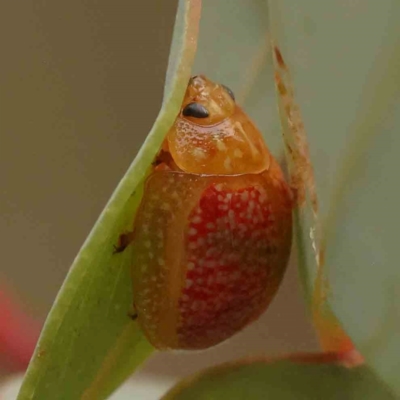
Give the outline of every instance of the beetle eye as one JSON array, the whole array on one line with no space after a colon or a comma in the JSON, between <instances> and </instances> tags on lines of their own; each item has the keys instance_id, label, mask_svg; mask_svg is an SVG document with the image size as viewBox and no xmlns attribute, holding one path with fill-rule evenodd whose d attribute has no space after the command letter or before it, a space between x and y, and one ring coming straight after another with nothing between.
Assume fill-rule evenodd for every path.
<instances>
[{"instance_id":1,"label":"beetle eye","mask_svg":"<svg viewBox=\"0 0 400 400\"><path fill-rule=\"evenodd\" d=\"M222 84L221 86L224 88L232 99L234 102L235 100L235 96L232 90L226 86Z\"/></svg>"},{"instance_id":2,"label":"beetle eye","mask_svg":"<svg viewBox=\"0 0 400 400\"><path fill-rule=\"evenodd\" d=\"M182 112L183 115L185 116L197 118L206 118L210 115L208 111L202 104L198 103L188 103L190 104L186 105Z\"/></svg>"}]
</instances>

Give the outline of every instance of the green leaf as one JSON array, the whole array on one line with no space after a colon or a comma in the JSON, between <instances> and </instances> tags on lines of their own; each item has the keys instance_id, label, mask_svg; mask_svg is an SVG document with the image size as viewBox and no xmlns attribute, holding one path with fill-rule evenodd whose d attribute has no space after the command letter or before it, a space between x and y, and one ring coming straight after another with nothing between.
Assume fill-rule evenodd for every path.
<instances>
[{"instance_id":1,"label":"green leaf","mask_svg":"<svg viewBox=\"0 0 400 400\"><path fill-rule=\"evenodd\" d=\"M304 289L305 294L320 343L324 351L345 352L354 351L354 346L326 301L326 293L322 273L323 256L321 234L321 206L314 168L314 161L311 156L307 126L304 125L304 118L298 103L298 99L291 73L296 77L299 68L296 63L298 59L284 47L288 41L287 29L291 34L292 27L284 18L287 11L282 3L270 1L270 23L272 50L274 58L275 79L284 140L285 141L290 182L293 190L294 210L294 233L297 243L297 251L300 276Z\"/></svg>"},{"instance_id":2,"label":"green leaf","mask_svg":"<svg viewBox=\"0 0 400 400\"><path fill-rule=\"evenodd\" d=\"M397 184L400 165L398 153L400 121L400 46L398 20L400 16L400 4L395 3L384 29L384 45L379 48L379 56L369 69L369 85L365 88L354 125L351 145L346 151L328 218L326 237L326 275L330 283L329 303L360 351L375 370L400 396L400 384L398 372L400 368L400 272L398 266L398 242L400 191Z\"/></svg>"},{"instance_id":3,"label":"green leaf","mask_svg":"<svg viewBox=\"0 0 400 400\"><path fill-rule=\"evenodd\" d=\"M360 367L353 369L347 369L339 366L318 364L298 363L288 360L282 360L270 363L260 361L249 364L228 365L211 369L206 372L187 379L169 392L163 399L168 400L209 400L226 398L232 400L264 400L273 399L317 400L322 399L327 400L358 399L369 400L394 400L395 398L367 367Z\"/></svg>"},{"instance_id":4,"label":"green leaf","mask_svg":"<svg viewBox=\"0 0 400 400\"><path fill-rule=\"evenodd\" d=\"M193 69L194 73L207 75L212 80L223 83L233 90L238 104L240 104L254 121L263 134L267 144L273 154L279 155L282 150L282 141L279 117L276 111L276 99L274 86L272 62L268 29L268 8L265 0L214 0L204 2L202 9L202 15L197 53Z\"/></svg>"},{"instance_id":5,"label":"green leaf","mask_svg":"<svg viewBox=\"0 0 400 400\"><path fill-rule=\"evenodd\" d=\"M300 105L310 145L310 151L320 203L319 219L322 223L321 261L326 260L319 272L310 238L310 229L314 227L312 216L301 210L300 250L303 257L301 264L307 295L312 297L318 284L327 285L322 289L327 298L326 306L332 310L372 369L400 395L400 383L398 376L400 365L400 345L399 298L400 276L397 249L399 191L396 184L399 165L398 150L400 121L400 76L399 29L400 5L397 0L350 2L346 1L318 2L307 0L295 4L288 0L271 0L271 20L273 35L283 54L292 74L297 101Z\"/></svg>"},{"instance_id":6,"label":"green leaf","mask_svg":"<svg viewBox=\"0 0 400 400\"><path fill-rule=\"evenodd\" d=\"M122 232L131 228L135 211L140 201L143 181L167 131L178 113L191 71L191 66L195 55L198 25L200 14L200 0L180 0L172 44L162 107L153 127L138 155L121 181L76 258L49 315L25 378L18 399L101 399L107 397L153 350L142 334L137 324L128 317L132 296L129 270L132 262L132 255L127 251L120 254L113 254L113 248Z\"/></svg>"}]
</instances>

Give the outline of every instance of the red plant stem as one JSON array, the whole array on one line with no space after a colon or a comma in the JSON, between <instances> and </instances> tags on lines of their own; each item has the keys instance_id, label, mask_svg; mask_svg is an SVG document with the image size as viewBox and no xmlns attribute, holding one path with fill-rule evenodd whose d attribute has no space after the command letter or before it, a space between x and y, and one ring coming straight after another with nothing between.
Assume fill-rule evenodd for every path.
<instances>
[{"instance_id":1,"label":"red plant stem","mask_svg":"<svg viewBox=\"0 0 400 400\"><path fill-rule=\"evenodd\" d=\"M25 370L30 360L38 338L40 330L39 324L21 310L18 304L14 299L4 288L0 288L0 358L7 368L21 370Z\"/></svg>"}]
</instances>

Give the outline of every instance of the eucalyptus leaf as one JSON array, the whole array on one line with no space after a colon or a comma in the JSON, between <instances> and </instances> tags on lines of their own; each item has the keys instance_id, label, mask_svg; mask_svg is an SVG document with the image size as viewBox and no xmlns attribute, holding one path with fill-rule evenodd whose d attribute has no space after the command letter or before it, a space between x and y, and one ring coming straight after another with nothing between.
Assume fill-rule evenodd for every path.
<instances>
[{"instance_id":1,"label":"eucalyptus leaf","mask_svg":"<svg viewBox=\"0 0 400 400\"><path fill-rule=\"evenodd\" d=\"M399 379L400 361L400 272L398 266L398 242L400 191L397 183L400 164L398 154L400 119L400 46L398 20L400 16L400 6L397 2L391 9L391 15L387 21L384 44L379 50L379 56L370 68L369 84L364 91L352 132L351 145L345 153L346 157L337 175L338 179L328 219L326 237L326 275L330 283L329 303L367 361L396 392L400 397L400 383Z\"/></svg>"},{"instance_id":2,"label":"eucalyptus leaf","mask_svg":"<svg viewBox=\"0 0 400 400\"><path fill-rule=\"evenodd\" d=\"M266 400L270 399L289 400L295 399L300 400L360 400L394 400L395 398L390 392L367 367L361 367L350 370L339 366L318 364L297 363L287 360L283 360L270 363L264 362L256 362L249 364L228 365L211 369L204 373L187 379L171 390L163 399L168 400L209 400L225 398L232 400Z\"/></svg>"},{"instance_id":3,"label":"eucalyptus leaf","mask_svg":"<svg viewBox=\"0 0 400 400\"><path fill-rule=\"evenodd\" d=\"M107 397L145 359L150 355L153 349L144 337L139 328L128 316L132 299L130 271L133 255L128 251L113 255L113 250L120 234L131 228L135 211L140 201L143 181L167 131L177 115L190 75L196 47L198 24L200 16L201 0L180 0L179 3L168 68L162 107L153 127L138 155L121 181L76 258L48 317L23 383L18 399L101 399Z\"/></svg>"},{"instance_id":4,"label":"eucalyptus leaf","mask_svg":"<svg viewBox=\"0 0 400 400\"><path fill-rule=\"evenodd\" d=\"M396 184L399 159L397 155L398 133L400 125L399 112L400 65L399 40L400 3L395 0L318 2L307 0L296 3L286 0L270 0L270 18L273 35L283 54L291 72L297 99L300 106L310 145L310 151L320 203L319 217L322 222L322 242L321 255L325 262L319 272L310 240L310 216L303 212L300 230L303 275L308 296L312 296L317 282L327 282L325 289L327 303L373 370L400 395L400 383L398 376L400 365L400 328L398 314L400 274L397 265L397 244L399 191Z\"/></svg>"},{"instance_id":5,"label":"eucalyptus leaf","mask_svg":"<svg viewBox=\"0 0 400 400\"><path fill-rule=\"evenodd\" d=\"M255 123L262 133L268 146L274 155L279 155L282 150L282 139L280 133L280 122L276 107L276 99L274 87L273 72L271 53L267 2L263 0L215 0L203 2L198 47L193 72L197 74L204 74L214 81L225 84L234 92L238 104L242 106Z\"/></svg>"}]
</instances>

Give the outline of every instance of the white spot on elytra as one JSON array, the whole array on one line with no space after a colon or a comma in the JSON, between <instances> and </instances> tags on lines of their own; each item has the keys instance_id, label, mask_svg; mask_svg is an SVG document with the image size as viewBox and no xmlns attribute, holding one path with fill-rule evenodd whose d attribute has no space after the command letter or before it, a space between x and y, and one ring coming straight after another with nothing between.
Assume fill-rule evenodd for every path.
<instances>
[{"instance_id":1,"label":"white spot on elytra","mask_svg":"<svg viewBox=\"0 0 400 400\"><path fill-rule=\"evenodd\" d=\"M265 201L267 197L265 193L262 193L259 198L260 203L263 204Z\"/></svg>"},{"instance_id":2,"label":"white spot on elytra","mask_svg":"<svg viewBox=\"0 0 400 400\"><path fill-rule=\"evenodd\" d=\"M247 230L247 226L244 224L240 223L238 226L240 230L241 229L242 231L246 231Z\"/></svg>"},{"instance_id":3,"label":"white spot on elytra","mask_svg":"<svg viewBox=\"0 0 400 400\"><path fill-rule=\"evenodd\" d=\"M189 234L189 235L193 236L197 234L198 233L197 229L196 229L192 227L191 227L188 232Z\"/></svg>"},{"instance_id":4,"label":"white spot on elytra","mask_svg":"<svg viewBox=\"0 0 400 400\"><path fill-rule=\"evenodd\" d=\"M190 288L193 283L194 282L190 279L186 279L186 286L185 284L186 288Z\"/></svg>"},{"instance_id":5,"label":"white spot on elytra","mask_svg":"<svg viewBox=\"0 0 400 400\"><path fill-rule=\"evenodd\" d=\"M202 222L202 218L201 217L196 215L196 217L195 215L192 219L192 221L194 224L198 224Z\"/></svg>"},{"instance_id":6,"label":"white spot on elytra","mask_svg":"<svg viewBox=\"0 0 400 400\"><path fill-rule=\"evenodd\" d=\"M244 191L241 195L241 199L243 202L247 202L249 198L249 193L246 191Z\"/></svg>"},{"instance_id":7,"label":"white spot on elytra","mask_svg":"<svg viewBox=\"0 0 400 400\"><path fill-rule=\"evenodd\" d=\"M146 241L145 243L144 241L144 246L149 249L151 246L151 242L150 241Z\"/></svg>"},{"instance_id":8,"label":"white spot on elytra","mask_svg":"<svg viewBox=\"0 0 400 400\"><path fill-rule=\"evenodd\" d=\"M171 210L169 209L171 208L170 204L169 204L165 202L163 204L162 202L161 209L165 211Z\"/></svg>"},{"instance_id":9,"label":"white spot on elytra","mask_svg":"<svg viewBox=\"0 0 400 400\"><path fill-rule=\"evenodd\" d=\"M195 268L195 264L193 262L189 262L187 265L187 269L190 270L194 269Z\"/></svg>"},{"instance_id":10,"label":"white spot on elytra","mask_svg":"<svg viewBox=\"0 0 400 400\"><path fill-rule=\"evenodd\" d=\"M206 267L208 268L212 268L216 267L217 264L216 261L212 260L210 260L206 262Z\"/></svg>"}]
</instances>

